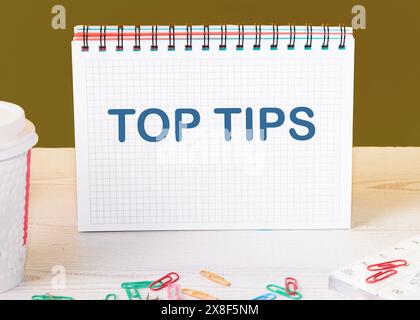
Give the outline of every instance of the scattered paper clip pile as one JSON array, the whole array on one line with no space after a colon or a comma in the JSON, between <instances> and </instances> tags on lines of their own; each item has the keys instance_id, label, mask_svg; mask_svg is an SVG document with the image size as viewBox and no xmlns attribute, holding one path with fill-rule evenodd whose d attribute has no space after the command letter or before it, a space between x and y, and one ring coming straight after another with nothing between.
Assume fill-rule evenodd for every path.
<instances>
[{"instance_id":1,"label":"scattered paper clip pile","mask_svg":"<svg viewBox=\"0 0 420 320\"><path fill-rule=\"evenodd\" d=\"M285 278L285 283L284 287L274 284L270 284L266 286L266 289L270 291L270 293L267 293L254 298L253 300L275 300L279 296L285 297L294 300L298 300L302 299L302 294L298 292L298 283L296 279L291 277Z\"/></svg>"},{"instance_id":2,"label":"scattered paper clip pile","mask_svg":"<svg viewBox=\"0 0 420 320\"><path fill-rule=\"evenodd\" d=\"M156 280L152 281L147 281L125 282L120 285L125 292L129 300L143 300L146 290L148 291L157 292L166 288L167 300L182 300L182 295L184 295L203 300L218 300L218 298L208 293L188 288L181 288L177 283L181 276L175 272L171 272ZM251 300L275 300L279 295L294 300L301 300L302 294L298 292L298 284L296 279L291 277L286 277L284 287L273 284L266 285L266 289L270 291ZM209 280L224 287L228 287L232 284L222 276L206 270L201 270L199 274ZM33 300L75 300L71 297L59 296L55 296L48 294L42 295L37 295L32 297ZM114 292L106 295L105 300L117 300L117 296ZM147 300L158 300L159 297L152 298L149 292L145 298Z\"/></svg>"},{"instance_id":3,"label":"scattered paper clip pile","mask_svg":"<svg viewBox=\"0 0 420 320\"><path fill-rule=\"evenodd\" d=\"M159 291L166 288L167 292L167 300L182 300L181 294L204 300L217 300L217 298L207 293L187 288L182 288L176 283L180 278L179 274L175 272L171 272L166 275L154 281L128 282L122 284L121 286L125 291L129 300L137 299L141 301L142 297L139 290L146 289L153 291ZM199 274L214 282L224 286L230 286L230 283L222 277L206 270L202 270ZM145 298L149 300L149 295Z\"/></svg>"},{"instance_id":4,"label":"scattered paper clip pile","mask_svg":"<svg viewBox=\"0 0 420 320\"><path fill-rule=\"evenodd\" d=\"M396 274L397 274L397 270L394 269L401 267L409 265L408 264L406 260L398 259L394 260L375 264L370 265L366 268L370 271L376 272L376 273L366 279L366 283L373 284L386 279Z\"/></svg>"}]
</instances>

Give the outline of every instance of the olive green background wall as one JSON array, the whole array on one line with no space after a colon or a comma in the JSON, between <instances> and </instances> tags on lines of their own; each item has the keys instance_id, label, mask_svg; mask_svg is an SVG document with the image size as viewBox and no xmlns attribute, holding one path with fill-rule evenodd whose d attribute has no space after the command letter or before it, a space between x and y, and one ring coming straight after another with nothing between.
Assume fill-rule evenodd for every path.
<instances>
[{"instance_id":1,"label":"olive green background wall","mask_svg":"<svg viewBox=\"0 0 420 320\"><path fill-rule=\"evenodd\" d=\"M420 145L420 107L419 103L420 81L420 57L419 50L420 24L417 20L420 4L418 0L402 0L395 2L372 0L359 2L343 0L329 1L325 0L307 1L254 0L250 1L217 0L177 0L169 1L147 0L143 1L115 0L55 0L0 0L0 99L17 103L24 107L28 116L35 124L40 137L39 146L49 147L74 146L72 94L71 57L70 45L74 24L212 24L227 23L238 24L304 23L337 25L342 22L350 26L352 17L351 8L357 4L365 5L367 12L367 29L356 31L355 109L354 114L354 146L395 146ZM51 26L52 6L57 4L64 5L67 11L67 30L54 30Z\"/></svg>"}]
</instances>

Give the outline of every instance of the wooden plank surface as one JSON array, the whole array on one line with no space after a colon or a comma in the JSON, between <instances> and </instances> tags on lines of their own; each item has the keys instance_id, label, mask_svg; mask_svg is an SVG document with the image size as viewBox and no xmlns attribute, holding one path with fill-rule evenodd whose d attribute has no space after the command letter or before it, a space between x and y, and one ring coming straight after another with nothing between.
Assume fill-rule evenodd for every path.
<instances>
[{"instance_id":1,"label":"wooden plank surface","mask_svg":"<svg viewBox=\"0 0 420 320\"><path fill-rule=\"evenodd\" d=\"M198 231L77 233L75 170L74 149L33 149L32 178L30 208L29 242L25 281L15 289L0 295L0 299L30 299L32 295L49 293L72 296L76 299L103 299L106 294L115 292L121 300L126 297L120 286L123 281L152 280L174 270L182 276L179 285L207 292L221 299L250 299L265 292L265 284L280 283L285 276L293 276L298 279L304 299L342 299L346 297L328 289L328 274L335 269L420 232L420 148L355 148L353 154L353 209L351 230L302 231ZM199 275L200 269L206 269L220 274L233 283L228 289L214 284ZM55 265L58 271L66 271L58 277L52 271ZM166 290L156 294L161 298L166 298ZM65 289L60 288L64 274Z\"/></svg>"}]
</instances>

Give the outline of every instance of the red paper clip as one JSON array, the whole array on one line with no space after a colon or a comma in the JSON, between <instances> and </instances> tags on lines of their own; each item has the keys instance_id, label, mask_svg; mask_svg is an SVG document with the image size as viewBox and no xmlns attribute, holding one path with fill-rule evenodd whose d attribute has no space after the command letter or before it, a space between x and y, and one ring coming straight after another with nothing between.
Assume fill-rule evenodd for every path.
<instances>
[{"instance_id":1,"label":"red paper clip","mask_svg":"<svg viewBox=\"0 0 420 320\"><path fill-rule=\"evenodd\" d=\"M285 280L285 290L288 295L292 295L296 294L298 288L298 284L296 279L291 277L287 277Z\"/></svg>"},{"instance_id":2,"label":"red paper clip","mask_svg":"<svg viewBox=\"0 0 420 320\"><path fill-rule=\"evenodd\" d=\"M406 260L398 259L399 260L394 260L370 265L366 268L370 271L376 271L392 269L403 266L407 266L407 264L408 264Z\"/></svg>"},{"instance_id":3,"label":"red paper clip","mask_svg":"<svg viewBox=\"0 0 420 320\"><path fill-rule=\"evenodd\" d=\"M150 284L149 287L151 290L156 291L160 290L175 282L179 280L180 276L175 272L170 272L170 273L155 281Z\"/></svg>"},{"instance_id":4,"label":"red paper clip","mask_svg":"<svg viewBox=\"0 0 420 320\"><path fill-rule=\"evenodd\" d=\"M380 271L373 275L367 278L366 281L367 283L372 284L383 280L392 276L396 274L398 272L395 270L387 270L383 271Z\"/></svg>"}]
</instances>

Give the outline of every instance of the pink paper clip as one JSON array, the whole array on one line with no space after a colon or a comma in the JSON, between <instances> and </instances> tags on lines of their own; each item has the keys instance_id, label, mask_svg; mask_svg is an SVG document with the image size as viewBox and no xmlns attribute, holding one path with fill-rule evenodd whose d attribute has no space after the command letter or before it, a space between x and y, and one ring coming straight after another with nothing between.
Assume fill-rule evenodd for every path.
<instances>
[{"instance_id":1,"label":"pink paper clip","mask_svg":"<svg viewBox=\"0 0 420 320\"><path fill-rule=\"evenodd\" d=\"M366 268L370 271L378 271L383 270L394 269L398 267L407 266L407 264L408 264L406 260L398 259L399 260L395 260L379 263L370 265Z\"/></svg>"},{"instance_id":2,"label":"pink paper clip","mask_svg":"<svg viewBox=\"0 0 420 320\"><path fill-rule=\"evenodd\" d=\"M153 282L149 285L150 290L157 291L162 289L175 282L179 280L179 274L175 272L171 272L161 278Z\"/></svg>"},{"instance_id":3,"label":"pink paper clip","mask_svg":"<svg viewBox=\"0 0 420 320\"><path fill-rule=\"evenodd\" d=\"M296 279L291 277L287 277L285 280L285 290L288 295L292 295L296 294L298 288L298 284Z\"/></svg>"},{"instance_id":4,"label":"pink paper clip","mask_svg":"<svg viewBox=\"0 0 420 320\"><path fill-rule=\"evenodd\" d=\"M180 292L180 288L178 284L175 284L173 283L167 286L167 296L168 300L182 300Z\"/></svg>"},{"instance_id":5,"label":"pink paper clip","mask_svg":"<svg viewBox=\"0 0 420 320\"><path fill-rule=\"evenodd\" d=\"M366 282L370 284L374 284L375 283L386 279L396 274L397 272L396 270L388 269L390 270L380 271L375 274L371 276L366 279Z\"/></svg>"}]
</instances>

